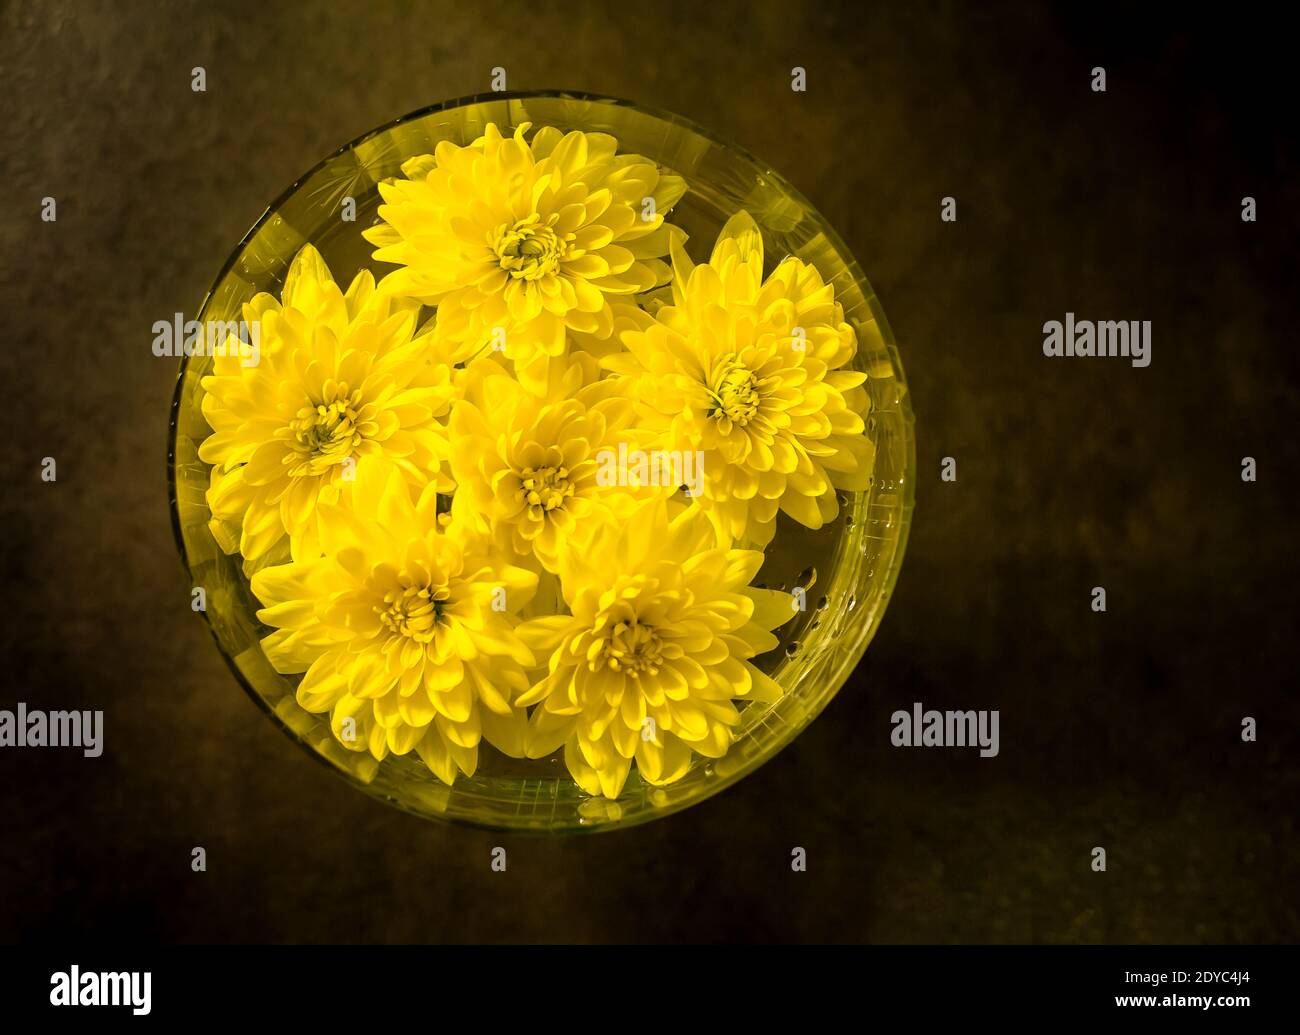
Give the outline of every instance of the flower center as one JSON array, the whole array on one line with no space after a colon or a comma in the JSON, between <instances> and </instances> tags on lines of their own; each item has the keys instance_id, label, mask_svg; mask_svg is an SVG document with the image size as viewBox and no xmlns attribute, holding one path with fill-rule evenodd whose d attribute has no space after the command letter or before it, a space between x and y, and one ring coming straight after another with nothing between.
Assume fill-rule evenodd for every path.
<instances>
[{"instance_id":1,"label":"flower center","mask_svg":"<svg viewBox=\"0 0 1300 1035\"><path fill-rule=\"evenodd\" d=\"M573 496L575 491L573 484L569 480L569 470L564 467L542 466L540 467L525 467L520 473L521 486L520 494L525 504L531 508L539 509L545 514L564 505L565 501Z\"/></svg>"},{"instance_id":2,"label":"flower center","mask_svg":"<svg viewBox=\"0 0 1300 1035\"><path fill-rule=\"evenodd\" d=\"M511 226L502 223L495 236L494 250L501 268L517 279L536 280L554 273L565 253L568 244L559 238L549 224L543 224L541 216L534 214L524 219L518 220Z\"/></svg>"},{"instance_id":3,"label":"flower center","mask_svg":"<svg viewBox=\"0 0 1300 1035\"><path fill-rule=\"evenodd\" d=\"M758 380L755 374L743 365L733 362L726 367L723 374L714 387L708 389L712 402L709 416L727 420L742 427L748 424L757 414L761 400L757 386Z\"/></svg>"},{"instance_id":4,"label":"flower center","mask_svg":"<svg viewBox=\"0 0 1300 1035\"><path fill-rule=\"evenodd\" d=\"M361 392L349 393L346 385L338 385L320 404L302 407L288 427L295 447L302 460L290 469L290 476L319 476L352 455L364 438L357 429Z\"/></svg>"},{"instance_id":5,"label":"flower center","mask_svg":"<svg viewBox=\"0 0 1300 1035\"><path fill-rule=\"evenodd\" d=\"M391 632L421 643L429 643L434 637L435 629L442 618L444 609L450 597L450 590L445 586L437 587L413 585L405 585L400 589L385 592L383 605L376 604L374 608L384 626Z\"/></svg>"},{"instance_id":6,"label":"flower center","mask_svg":"<svg viewBox=\"0 0 1300 1035\"><path fill-rule=\"evenodd\" d=\"M652 677L658 674L662 663L662 655L659 637L654 627L641 624L634 618L619 622L611 629L601 652L591 664L593 671L597 668L601 658L612 669L638 679L644 673Z\"/></svg>"}]
</instances>

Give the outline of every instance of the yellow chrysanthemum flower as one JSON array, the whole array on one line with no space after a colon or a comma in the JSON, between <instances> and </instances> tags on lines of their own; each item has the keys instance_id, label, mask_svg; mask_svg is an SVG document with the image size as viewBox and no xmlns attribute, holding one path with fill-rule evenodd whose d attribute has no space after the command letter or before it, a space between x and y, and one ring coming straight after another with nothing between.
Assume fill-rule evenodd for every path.
<instances>
[{"instance_id":1,"label":"yellow chrysanthemum flower","mask_svg":"<svg viewBox=\"0 0 1300 1035\"><path fill-rule=\"evenodd\" d=\"M648 425L661 430L672 449L701 449L705 459L705 490L698 499L723 538L764 545L772 539L778 508L809 528L819 528L838 514L834 488L865 490L872 470L875 450L863 430L869 400L862 386L866 375L846 367L856 352L856 337L833 293L814 267L796 258L786 258L764 281L762 237L751 217L742 211L727 222L707 263L694 268L680 248L673 251L672 301L620 336L630 352L603 357L605 367L637 379L634 389Z\"/></svg>"},{"instance_id":2,"label":"yellow chrysanthemum flower","mask_svg":"<svg viewBox=\"0 0 1300 1035\"><path fill-rule=\"evenodd\" d=\"M670 522L667 501L657 500L638 508L625 522L600 528L587 549L564 552L560 572L562 592L571 614L534 619L519 626L520 636L541 656L549 656L549 673L517 701L521 705L539 704L531 716L527 747L528 757L543 758L564 744L568 771L586 792L613 798L620 794L634 759L643 780L660 786L678 780L688 771L693 753L716 759L728 752L740 715L732 699L771 701L780 696L780 687L749 660L779 644L771 630L793 617L790 595L748 586L764 560L762 552L721 548L712 527L697 508L680 507Z\"/></svg>"},{"instance_id":3,"label":"yellow chrysanthemum flower","mask_svg":"<svg viewBox=\"0 0 1300 1035\"><path fill-rule=\"evenodd\" d=\"M458 486L452 512L467 522L477 522L505 550L521 557L535 556L548 571L556 572L560 550L604 522L616 520L650 495L674 493L678 486L627 484L626 469L616 470L620 456L651 444L652 436L632 426L636 408L611 378L600 379L595 359L577 352L562 362L551 364L547 390L540 396L527 391L505 368L488 357L475 361L465 373L463 394L450 418L451 468Z\"/></svg>"},{"instance_id":4,"label":"yellow chrysanthemum flower","mask_svg":"<svg viewBox=\"0 0 1300 1035\"><path fill-rule=\"evenodd\" d=\"M252 590L265 606L257 617L277 630L262 641L268 659L280 673L305 673L297 689L298 704L311 713L330 713L333 732L344 747L368 752L377 760L415 750L437 777L450 785L458 772L474 774L481 737L508 755L523 757L527 720L515 700L529 684L525 671L535 658L516 633L516 616L536 590L537 575L500 561L487 542L452 521L439 521L435 485L428 484L415 502L403 472L383 459L366 458L359 466L351 507L320 505L322 557L262 569L252 579Z\"/></svg>"},{"instance_id":5,"label":"yellow chrysanthemum flower","mask_svg":"<svg viewBox=\"0 0 1300 1035\"><path fill-rule=\"evenodd\" d=\"M203 379L202 411L214 432L199 447L199 458L213 466L208 497L213 535L227 552L238 550L248 562L264 556L288 534L295 560L319 554L318 506L348 499L359 459L381 455L397 463L416 486L435 478L449 491L449 477L438 472L447 455L445 432L435 418L445 413L454 394L449 367L429 362L425 338L415 338L418 304L394 299L377 289L369 271L359 273L345 294L339 290L319 253L308 244L297 254L288 272L280 303L263 292L243 308L246 323L259 326L260 362L247 366L233 347L214 358L214 372Z\"/></svg>"},{"instance_id":6,"label":"yellow chrysanthemum flower","mask_svg":"<svg viewBox=\"0 0 1300 1035\"><path fill-rule=\"evenodd\" d=\"M444 140L431 155L411 159L402 166L405 179L380 184L382 223L366 230L365 237L376 246L375 259L402 267L385 278L385 288L438 307L438 337L458 346L447 351L464 359L493 344L515 362L520 378L534 389L544 382L547 358L565 354L568 330L606 339L613 330L610 300L644 292L669 279L665 257L677 232L663 218L686 190L681 177L661 172L651 160L632 154L617 154L614 136L541 127L528 142L525 123L507 138L491 123L481 137L464 148Z\"/></svg>"}]
</instances>

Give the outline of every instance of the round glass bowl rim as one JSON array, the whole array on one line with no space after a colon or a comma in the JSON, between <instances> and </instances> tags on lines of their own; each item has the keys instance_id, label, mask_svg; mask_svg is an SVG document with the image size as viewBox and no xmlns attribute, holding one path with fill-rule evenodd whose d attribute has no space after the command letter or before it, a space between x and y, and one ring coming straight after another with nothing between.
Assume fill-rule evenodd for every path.
<instances>
[{"instance_id":1,"label":"round glass bowl rim","mask_svg":"<svg viewBox=\"0 0 1300 1035\"><path fill-rule=\"evenodd\" d=\"M196 313L204 313L218 289L260 230L303 186L335 160L402 125L442 112L485 103L547 99L601 104L629 108L643 115L681 127L761 170L777 188L818 220L819 228L838 255L857 269L857 275L869 289L871 283L835 229L791 182L744 147L723 138L679 114L621 98L575 90L551 89L478 93L438 102L408 113L372 129L327 154L277 195L232 249L205 294ZM418 818L469 828L496 830L524 836L588 833L627 829L695 806L744 778L781 752L821 713L857 666L877 631L883 613L867 628L858 648L841 658L800 725L791 728L762 753L706 786L698 795L661 807L639 810L625 818L551 828L519 826L458 816L441 816L416 809L369 785L335 764L295 732L277 714L236 663L205 611L203 616L221 655L239 684L265 714L310 757L358 789ZM872 314L883 324L882 336L893 359L894 375L900 387L899 404L906 436L903 496L900 508L898 536L883 586L882 609L898 577L909 536L914 494L915 451L914 422L906 381L893 337L882 312ZM190 356L181 357L169 415L167 479L172 530L183 567L191 571L177 497L176 472L177 416L181 406Z\"/></svg>"}]
</instances>

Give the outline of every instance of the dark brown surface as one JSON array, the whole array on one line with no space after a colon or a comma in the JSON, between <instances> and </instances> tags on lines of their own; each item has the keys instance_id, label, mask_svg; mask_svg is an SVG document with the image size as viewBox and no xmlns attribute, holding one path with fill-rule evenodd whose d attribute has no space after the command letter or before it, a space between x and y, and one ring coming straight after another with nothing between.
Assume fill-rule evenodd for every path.
<instances>
[{"instance_id":1,"label":"dark brown surface","mask_svg":"<svg viewBox=\"0 0 1300 1035\"><path fill-rule=\"evenodd\" d=\"M0 6L0 170L3 591L0 630L7 675L0 706L104 708L108 750L96 761L59 751L0 752L0 940L23 941L74 933L179 941L783 940L886 941L1296 941L1297 911L1294 485L1297 411L1294 91L1264 17L1150 29L1129 20L1006 8L980 14L808 4L440 5L96 5L65 2ZM754 776L700 807L631 832L552 842L440 827L392 811L346 786L279 733L235 684L189 600L169 528L163 460L174 364L150 356L151 323L194 309L234 243L282 188L345 140L430 102L483 91L498 64L514 89L566 87L624 97L684 114L761 155L798 185L841 232L871 278L898 335L918 417L918 511L897 595L861 670L808 732ZM932 707L1001 708L1002 755L891 749L888 715L916 699ZM1070 310L1091 318L1153 320L1154 364L1042 358L1040 325ZM1259 720L1259 743L1239 742L1241 716ZM942 456L959 458L958 483L938 481ZM1108 588L1108 614L1088 610L1091 586ZM1259 483L1240 482L1241 456L1258 458ZM490 872L490 848L508 847L509 872ZM958 198L959 222L939 222L942 196ZM807 94L788 89L791 66L808 68ZM1108 92L1090 92L1089 69L1107 66ZM41 457L58 458L58 483L39 481ZM191 873L191 846L207 847L209 872ZM1092 846L1108 848L1108 873L1089 871ZM808 849L808 873L788 869L793 845ZM1258 198L1259 223L1239 220L1245 194ZM44 195L58 198L58 223L39 221ZM207 67L207 93L190 92L192 66Z\"/></svg>"}]
</instances>

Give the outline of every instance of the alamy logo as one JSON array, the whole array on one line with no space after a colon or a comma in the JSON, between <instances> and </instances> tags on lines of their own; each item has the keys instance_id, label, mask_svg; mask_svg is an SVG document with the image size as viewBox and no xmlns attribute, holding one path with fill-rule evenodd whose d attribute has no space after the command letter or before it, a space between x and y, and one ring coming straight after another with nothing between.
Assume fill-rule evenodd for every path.
<instances>
[{"instance_id":1,"label":"alamy logo","mask_svg":"<svg viewBox=\"0 0 1300 1035\"><path fill-rule=\"evenodd\" d=\"M999 712L986 710L950 711L924 710L921 702L915 702L911 711L897 710L891 715L891 742L896 747L980 747L980 757L995 757L999 752Z\"/></svg>"},{"instance_id":2,"label":"alamy logo","mask_svg":"<svg viewBox=\"0 0 1300 1035\"><path fill-rule=\"evenodd\" d=\"M1064 323L1053 320L1043 324L1043 354L1049 357L1129 357L1133 367L1148 367L1151 361L1151 321L1076 321L1072 312L1067 312Z\"/></svg>"},{"instance_id":3,"label":"alamy logo","mask_svg":"<svg viewBox=\"0 0 1300 1035\"><path fill-rule=\"evenodd\" d=\"M185 321L183 313L175 313L172 321L158 320L152 326L154 337L151 350L156 357L227 356L238 356L245 367L254 367L260 364L260 324L256 321L208 321L204 323L194 320Z\"/></svg>"},{"instance_id":4,"label":"alamy logo","mask_svg":"<svg viewBox=\"0 0 1300 1035\"><path fill-rule=\"evenodd\" d=\"M29 710L24 702L19 702L15 711L0 710L0 747L81 747L86 757L99 757L102 753L103 711L53 711Z\"/></svg>"},{"instance_id":5,"label":"alamy logo","mask_svg":"<svg viewBox=\"0 0 1300 1035\"><path fill-rule=\"evenodd\" d=\"M79 966L73 965L68 972L55 972L51 977L50 1004L56 1006L130 1006L134 1015L140 1016L149 1014L151 1009L151 972L81 972Z\"/></svg>"},{"instance_id":6,"label":"alamy logo","mask_svg":"<svg viewBox=\"0 0 1300 1035\"><path fill-rule=\"evenodd\" d=\"M688 495L698 498L704 491L704 455L702 451L653 450L630 449L626 443L620 443L617 451L607 448L599 449L595 457L598 463L597 480L598 486L643 487L650 486L679 488L684 487Z\"/></svg>"}]
</instances>

